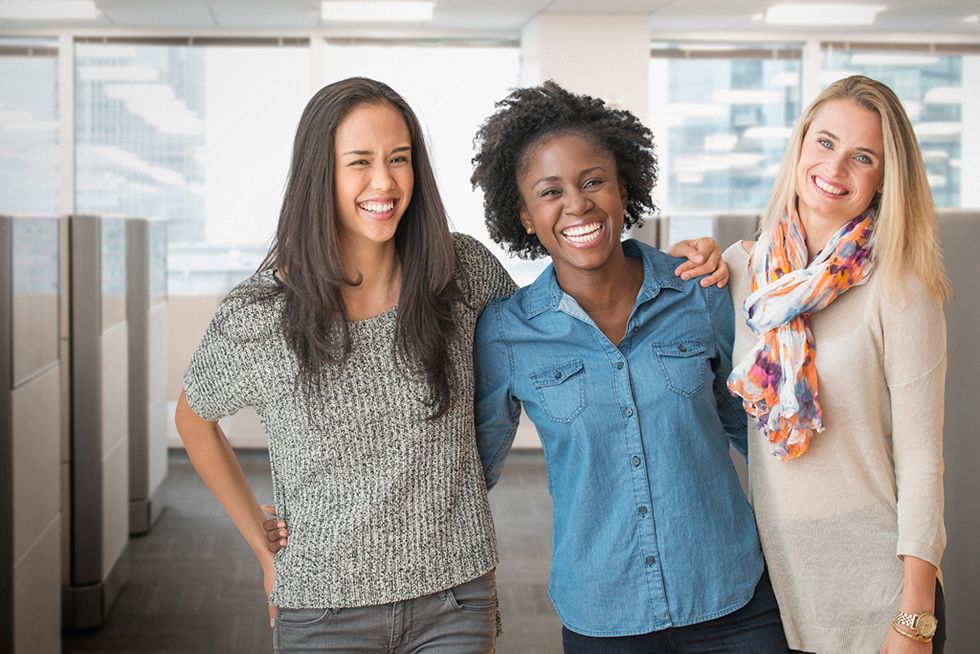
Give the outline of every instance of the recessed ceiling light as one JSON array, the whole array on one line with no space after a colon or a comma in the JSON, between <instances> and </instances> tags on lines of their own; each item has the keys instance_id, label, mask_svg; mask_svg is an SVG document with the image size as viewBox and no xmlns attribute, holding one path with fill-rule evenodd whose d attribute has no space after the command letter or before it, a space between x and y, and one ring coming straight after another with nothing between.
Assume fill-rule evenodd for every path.
<instances>
[{"instance_id":1,"label":"recessed ceiling light","mask_svg":"<svg viewBox=\"0 0 980 654\"><path fill-rule=\"evenodd\" d=\"M67 19L91 19L98 18L100 13L93 0L1 0L0 5L0 19L60 20Z\"/></svg>"},{"instance_id":2,"label":"recessed ceiling light","mask_svg":"<svg viewBox=\"0 0 980 654\"><path fill-rule=\"evenodd\" d=\"M980 14L975 14L964 17L961 22L972 24L980 24Z\"/></svg>"},{"instance_id":3,"label":"recessed ceiling light","mask_svg":"<svg viewBox=\"0 0 980 654\"><path fill-rule=\"evenodd\" d=\"M791 25L832 25L836 26L851 25L868 25L874 23L877 15L888 7L881 5L847 4L793 4L781 3L771 7L766 11L765 20L768 24Z\"/></svg>"},{"instance_id":4,"label":"recessed ceiling light","mask_svg":"<svg viewBox=\"0 0 980 654\"><path fill-rule=\"evenodd\" d=\"M321 3L321 16L324 21L351 22L425 22L432 20L435 2L431 2L404 0L378 0L360 1L326 0Z\"/></svg>"}]
</instances>

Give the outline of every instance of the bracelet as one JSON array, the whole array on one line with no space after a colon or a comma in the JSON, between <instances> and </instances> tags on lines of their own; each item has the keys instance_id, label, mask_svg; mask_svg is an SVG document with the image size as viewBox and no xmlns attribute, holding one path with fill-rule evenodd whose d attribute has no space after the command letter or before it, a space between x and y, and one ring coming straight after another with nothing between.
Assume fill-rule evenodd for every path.
<instances>
[{"instance_id":1,"label":"bracelet","mask_svg":"<svg viewBox=\"0 0 980 654\"><path fill-rule=\"evenodd\" d=\"M928 643L932 641L932 637L926 638L920 636L916 634L912 634L907 632L900 628L895 622L891 622L890 625L892 629L901 635L907 638L915 641L921 643Z\"/></svg>"}]
</instances>

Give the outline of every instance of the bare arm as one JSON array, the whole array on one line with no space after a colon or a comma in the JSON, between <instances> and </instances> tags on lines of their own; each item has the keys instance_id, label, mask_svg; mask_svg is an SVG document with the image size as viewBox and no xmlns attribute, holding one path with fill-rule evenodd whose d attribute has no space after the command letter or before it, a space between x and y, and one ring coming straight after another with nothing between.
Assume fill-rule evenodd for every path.
<instances>
[{"instance_id":1,"label":"bare arm","mask_svg":"<svg viewBox=\"0 0 980 654\"><path fill-rule=\"evenodd\" d=\"M236 456L218 423L205 420L193 412L182 391L177 404L175 422L189 458L196 471L214 495L240 532L261 564L264 576L266 594L270 593L274 576L274 555L268 550L266 533L262 526L265 517L249 485ZM270 618L274 615L270 606Z\"/></svg>"}]
</instances>

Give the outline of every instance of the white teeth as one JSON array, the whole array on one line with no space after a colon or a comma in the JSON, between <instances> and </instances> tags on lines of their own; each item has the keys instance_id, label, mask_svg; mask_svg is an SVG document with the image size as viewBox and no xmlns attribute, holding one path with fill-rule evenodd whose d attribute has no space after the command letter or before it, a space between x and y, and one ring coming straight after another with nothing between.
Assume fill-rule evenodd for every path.
<instances>
[{"instance_id":1,"label":"white teeth","mask_svg":"<svg viewBox=\"0 0 980 654\"><path fill-rule=\"evenodd\" d=\"M824 182L818 177L813 177L814 181L817 186L822 190L829 193L836 195L842 195L848 192L844 189L841 189L830 185Z\"/></svg>"},{"instance_id":2,"label":"white teeth","mask_svg":"<svg viewBox=\"0 0 980 654\"><path fill-rule=\"evenodd\" d=\"M394 202L383 203L371 202L359 203L360 207L372 213L385 213L391 211L394 206Z\"/></svg>"},{"instance_id":3,"label":"white teeth","mask_svg":"<svg viewBox=\"0 0 980 654\"><path fill-rule=\"evenodd\" d=\"M562 234L567 237L588 235L599 230L602 224L597 222L586 225L581 225L568 228L562 231Z\"/></svg>"}]
</instances>

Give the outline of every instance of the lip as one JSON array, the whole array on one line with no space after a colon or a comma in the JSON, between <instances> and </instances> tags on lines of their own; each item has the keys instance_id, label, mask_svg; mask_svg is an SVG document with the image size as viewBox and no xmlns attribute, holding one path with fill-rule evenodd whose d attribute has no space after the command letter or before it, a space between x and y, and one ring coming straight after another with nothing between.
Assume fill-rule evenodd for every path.
<instances>
[{"instance_id":1,"label":"lip","mask_svg":"<svg viewBox=\"0 0 980 654\"><path fill-rule=\"evenodd\" d=\"M834 182L832 182L821 176L814 174L810 176L812 187L823 197L833 200L840 200L846 198L850 195L850 190L843 186ZM818 178L821 183L844 191L844 193L836 194L826 191L817 184Z\"/></svg>"},{"instance_id":2,"label":"lip","mask_svg":"<svg viewBox=\"0 0 980 654\"><path fill-rule=\"evenodd\" d=\"M378 197L363 200L356 203L359 214L370 220L379 221L385 221L390 219L395 215L399 202L399 198L387 197L376 198ZM390 210L378 213L368 210L364 205L373 204L384 205L390 203L392 206Z\"/></svg>"},{"instance_id":3,"label":"lip","mask_svg":"<svg viewBox=\"0 0 980 654\"><path fill-rule=\"evenodd\" d=\"M579 221L579 222L564 226L558 231L558 235L562 243L577 249L589 249L597 246L603 243L604 239L602 237L607 230L606 221L597 220ZM598 223L598 229L593 233L577 237L566 236L564 231L577 227L584 227ZM573 240L573 238L584 239L588 240Z\"/></svg>"}]
</instances>

